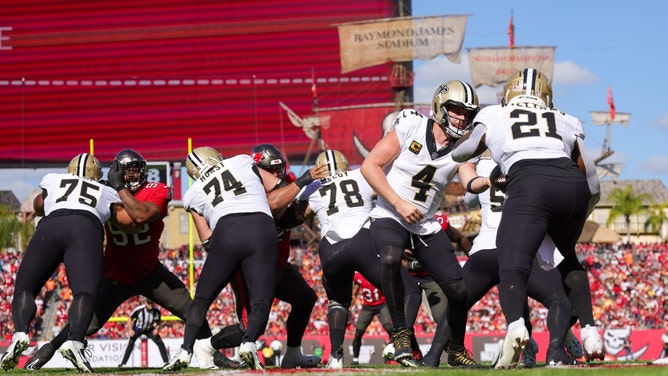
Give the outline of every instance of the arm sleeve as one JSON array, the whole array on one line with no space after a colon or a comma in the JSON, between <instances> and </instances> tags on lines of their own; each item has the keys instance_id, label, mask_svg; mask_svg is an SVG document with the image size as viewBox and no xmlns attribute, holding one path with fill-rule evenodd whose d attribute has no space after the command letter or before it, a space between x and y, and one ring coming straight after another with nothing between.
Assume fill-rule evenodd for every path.
<instances>
[{"instance_id":1,"label":"arm sleeve","mask_svg":"<svg viewBox=\"0 0 668 376\"><path fill-rule=\"evenodd\" d=\"M482 138L486 133L486 126L482 123L480 123L469 133L463 137L456 143L455 147L452 151L452 158L457 162L465 162L474 157L481 143Z\"/></svg>"}]
</instances>

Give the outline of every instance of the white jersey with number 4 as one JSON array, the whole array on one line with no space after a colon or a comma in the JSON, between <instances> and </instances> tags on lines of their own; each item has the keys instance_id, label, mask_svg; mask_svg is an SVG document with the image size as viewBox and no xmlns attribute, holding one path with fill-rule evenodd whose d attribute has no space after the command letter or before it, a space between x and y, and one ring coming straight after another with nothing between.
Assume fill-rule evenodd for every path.
<instances>
[{"instance_id":1,"label":"white jersey with number 4","mask_svg":"<svg viewBox=\"0 0 668 376\"><path fill-rule=\"evenodd\" d=\"M441 225L434 217L444 196L447 187L457 172L462 163L453 161L450 152L443 151L439 154L429 151L428 143L434 143L431 127L433 123L426 117L413 110L403 110L398 115L394 123L394 129L399 140L401 152L393 162L386 176L389 184L401 198L414 204L423 213L423 220L415 224L408 224L389 202L379 196L375 207L371 213L371 217L378 218L392 218L398 221L404 228L413 233L421 235L431 234L441 230Z\"/></svg>"},{"instance_id":2,"label":"white jersey with number 4","mask_svg":"<svg viewBox=\"0 0 668 376\"><path fill-rule=\"evenodd\" d=\"M99 182L87 179L68 173L50 173L45 175L40 183L40 188L46 190L47 194L44 200L44 211L47 216L54 211L63 209L88 211L93 214L103 223L107 221L111 215L110 206L115 203L121 203L120 197L114 189Z\"/></svg>"},{"instance_id":3,"label":"white jersey with number 4","mask_svg":"<svg viewBox=\"0 0 668 376\"><path fill-rule=\"evenodd\" d=\"M185 193L183 199L184 209L189 212L193 210L204 217L207 221L211 229L215 229L218 220L225 215L241 213L262 212L272 216L269 206L264 186L259 176L253 171L254 161L249 155L238 155L233 157L227 158L204 173L193 184Z\"/></svg>"}]
</instances>

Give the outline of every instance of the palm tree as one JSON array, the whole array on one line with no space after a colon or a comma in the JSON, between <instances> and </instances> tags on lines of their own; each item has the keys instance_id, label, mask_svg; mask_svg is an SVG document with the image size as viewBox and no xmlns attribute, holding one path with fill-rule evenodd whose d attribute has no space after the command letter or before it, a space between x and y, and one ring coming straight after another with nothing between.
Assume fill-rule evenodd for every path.
<instances>
[{"instance_id":1,"label":"palm tree","mask_svg":"<svg viewBox=\"0 0 668 376\"><path fill-rule=\"evenodd\" d=\"M668 217L666 214L666 208L668 208L668 201L661 203L655 203L651 205L649 209L650 213L647 219L644 224L645 231L650 230L658 232L663 240L666 236L663 232L663 225L668 222Z\"/></svg>"},{"instance_id":2,"label":"palm tree","mask_svg":"<svg viewBox=\"0 0 668 376\"><path fill-rule=\"evenodd\" d=\"M618 216L624 216L627 229L627 243L630 243L630 232L631 216L639 214L645 210L642 202L652 200L652 196L647 193L636 195L632 185L628 185L623 189L617 188L612 190L608 198L608 202L614 203L614 206L611 208L608 219L606 223L609 226Z\"/></svg>"}]
</instances>

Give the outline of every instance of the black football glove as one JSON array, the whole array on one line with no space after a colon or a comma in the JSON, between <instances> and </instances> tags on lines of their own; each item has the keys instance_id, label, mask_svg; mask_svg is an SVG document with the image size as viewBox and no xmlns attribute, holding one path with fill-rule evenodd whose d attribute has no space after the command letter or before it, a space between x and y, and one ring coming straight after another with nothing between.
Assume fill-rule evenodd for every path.
<instances>
[{"instance_id":1,"label":"black football glove","mask_svg":"<svg viewBox=\"0 0 668 376\"><path fill-rule=\"evenodd\" d=\"M298 178L294 182L300 189L314 181L313 180L310 170L308 170Z\"/></svg>"},{"instance_id":2,"label":"black football glove","mask_svg":"<svg viewBox=\"0 0 668 376\"><path fill-rule=\"evenodd\" d=\"M114 160L110 169L107 175L108 185L113 188L117 191L120 191L125 188L124 175L123 169L118 160Z\"/></svg>"}]
</instances>

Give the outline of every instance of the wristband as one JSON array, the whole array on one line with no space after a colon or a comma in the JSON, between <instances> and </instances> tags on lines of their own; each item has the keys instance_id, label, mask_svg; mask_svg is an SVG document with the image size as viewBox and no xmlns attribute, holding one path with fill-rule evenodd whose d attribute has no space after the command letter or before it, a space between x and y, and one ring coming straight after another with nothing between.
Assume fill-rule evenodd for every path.
<instances>
[{"instance_id":1,"label":"wristband","mask_svg":"<svg viewBox=\"0 0 668 376\"><path fill-rule=\"evenodd\" d=\"M311 170L307 171L294 181L294 182L300 189L314 181L311 175L310 171Z\"/></svg>"},{"instance_id":2,"label":"wristband","mask_svg":"<svg viewBox=\"0 0 668 376\"><path fill-rule=\"evenodd\" d=\"M468 183L466 187L466 191L473 194L475 194L478 192L474 192L472 189L472 185L474 181L480 178L484 178L481 176L476 176L475 178L471 179Z\"/></svg>"}]
</instances>

